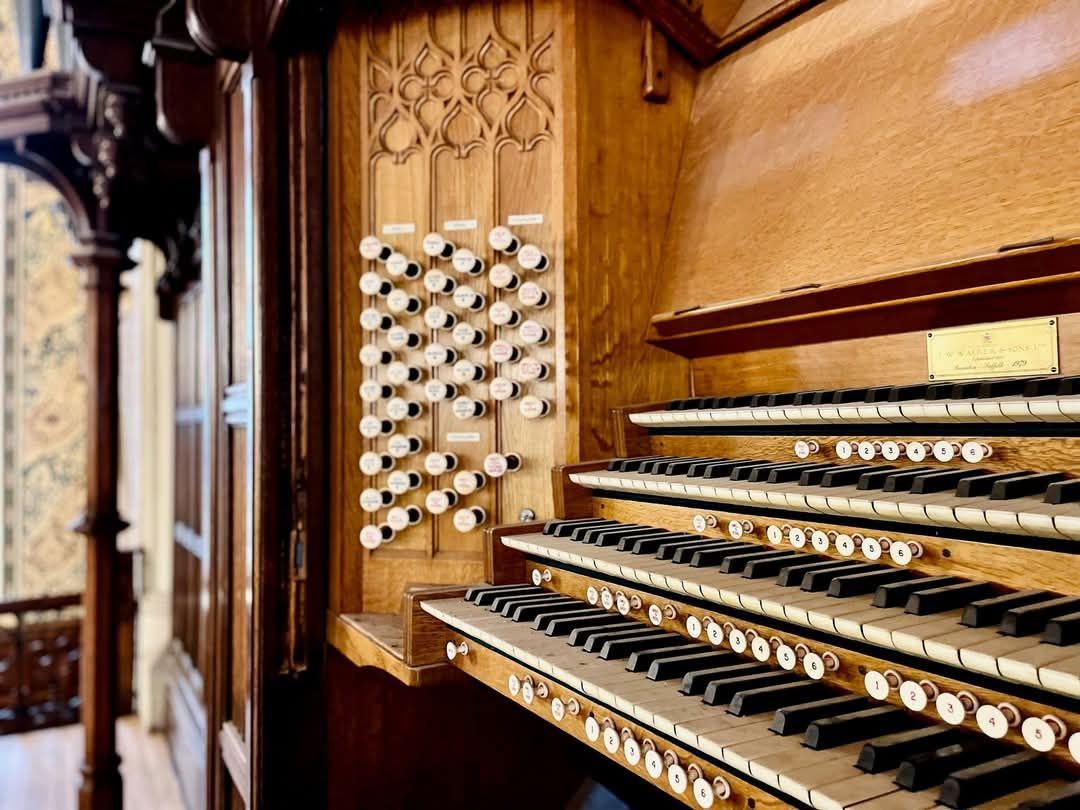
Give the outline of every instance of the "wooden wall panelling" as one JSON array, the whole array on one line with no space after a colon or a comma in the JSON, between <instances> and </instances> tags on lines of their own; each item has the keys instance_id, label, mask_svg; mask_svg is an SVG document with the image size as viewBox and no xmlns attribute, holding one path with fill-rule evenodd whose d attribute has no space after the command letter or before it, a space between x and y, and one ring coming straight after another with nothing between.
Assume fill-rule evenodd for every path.
<instances>
[{"instance_id":1,"label":"wooden wall panelling","mask_svg":"<svg viewBox=\"0 0 1080 810\"><path fill-rule=\"evenodd\" d=\"M1049 236L1065 236L1076 229L1077 172L1067 170L1080 124L1072 113L1072 89L1080 75L1080 49L1075 36L1080 7L1050 0L1019 4L996 0L971 9L940 0L912 4L825 2L717 64L702 76L665 249L670 266L679 268L660 289L655 308L662 312L777 292L800 285L841 281ZM1021 53L1045 54L1036 62L1017 57ZM918 42L918 58L912 58L911 43ZM899 75L894 66L901 61L908 67Z\"/></svg>"}]
</instances>

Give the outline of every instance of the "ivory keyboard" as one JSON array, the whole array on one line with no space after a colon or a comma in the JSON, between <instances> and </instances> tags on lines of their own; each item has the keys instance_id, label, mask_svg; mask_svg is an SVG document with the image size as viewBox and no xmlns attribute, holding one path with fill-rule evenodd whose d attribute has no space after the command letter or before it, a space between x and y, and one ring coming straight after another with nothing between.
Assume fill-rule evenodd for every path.
<instances>
[{"instance_id":1,"label":"ivory keyboard","mask_svg":"<svg viewBox=\"0 0 1080 810\"><path fill-rule=\"evenodd\" d=\"M798 807L871 809L951 807L1068 807L1080 794L1065 772L1035 752L995 743L946 723L929 724L907 711L842 691L821 680L745 660L737 652L637 621L539 587L511 585L472 588L463 599L426 601L422 608L461 634L448 642L448 656L467 672L498 668L477 661L493 653L507 661L505 692L538 711L545 706L553 723L580 724L586 739L689 803L706 809L721 801L730 806L776 805L773 796Z\"/></svg>"}]
</instances>

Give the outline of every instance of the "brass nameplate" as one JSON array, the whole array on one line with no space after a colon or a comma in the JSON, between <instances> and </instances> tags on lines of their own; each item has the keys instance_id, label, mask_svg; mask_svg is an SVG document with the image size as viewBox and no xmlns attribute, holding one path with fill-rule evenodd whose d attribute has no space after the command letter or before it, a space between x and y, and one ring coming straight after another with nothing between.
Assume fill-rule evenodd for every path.
<instances>
[{"instance_id":1,"label":"brass nameplate","mask_svg":"<svg viewBox=\"0 0 1080 810\"><path fill-rule=\"evenodd\" d=\"M928 372L930 381L963 380L985 378L1018 377L1059 373L1057 317L1044 317L933 330L927 333Z\"/></svg>"}]
</instances>

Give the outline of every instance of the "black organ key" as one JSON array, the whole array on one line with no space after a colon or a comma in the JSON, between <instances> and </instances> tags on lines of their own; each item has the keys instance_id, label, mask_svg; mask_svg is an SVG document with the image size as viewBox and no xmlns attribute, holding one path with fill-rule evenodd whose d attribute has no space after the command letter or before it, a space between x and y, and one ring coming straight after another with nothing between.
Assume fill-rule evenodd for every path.
<instances>
[{"instance_id":1,"label":"black organ key","mask_svg":"<svg viewBox=\"0 0 1080 810\"><path fill-rule=\"evenodd\" d=\"M940 401L953 398L954 383L938 383L927 386L924 398L929 401Z\"/></svg>"},{"instance_id":2,"label":"black organ key","mask_svg":"<svg viewBox=\"0 0 1080 810\"><path fill-rule=\"evenodd\" d=\"M599 614L583 614L576 616L557 617L549 622L545 631L546 635L553 637L565 636L576 629L603 626L610 621L610 614L602 610Z\"/></svg>"},{"instance_id":3,"label":"black organ key","mask_svg":"<svg viewBox=\"0 0 1080 810\"><path fill-rule=\"evenodd\" d=\"M688 469L684 475L688 477L701 477L706 469L711 466L717 464L722 464L731 461L725 458L713 458L694 463Z\"/></svg>"},{"instance_id":4,"label":"black organ key","mask_svg":"<svg viewBox=\"0 0 1080 810\"><path fill-rule=\"evenodd\" d=\"M840 695L836 696L778 708L769 730L784 736L804 733L811 722L823 718L860 710L867 707L866 700L856 695Z\"/></svg>"},{"instance_id":5,"label":"black organ key","mask_svg":"<svg viewBox=\"0 0 1080 810\"><path fill-rule=\"evenodd\" d=\"M689 535L673 532L661 532L654 535L648 535L638 538L629 540L630 550L635 554L654 554L661 545L672 542L677 542L680 538L685 540L689 537L696 537L696 535Z\"/></svg>"},{"instance_id":6,"label":"black organ key","mask_svg":"<svg viewBox=\"0 0 1080 810\"><path fill-rule=\"evenodd\" d=\"M661 460L676 461L677 457L666 455L654 455L620 460L614 471L625 472L639 472L643 466Z\"/></svg>"},{"instance_id":7,"label":"black organ key","mask_svg":"<svg viewBox=\"0 0 1080 810\"><path fill-rule=\"evenodd\" d=\"M1043 632L1042 640L1047 643L1062 646L1074 644L1080 641L1080 611L1054 617L1048 622Z\"/></svg>"},{"instance_id":8,"label":"black organ key","mask_svg":"<svg viewBox=\"0 0 1080 810\"><path fill-rule=\"evenodd\" d=\"M837 466L830 463L815 463L804 466L795 466L784 468L770 470L767 479L767 483L783 483L800 481L803 473L811 473L824 472Z\"/></svg>"},{"instance_id":9,"label":"black organ key","mask_svg":"<svg viewBox=\"0 0 1080 810\"><path fill-rule=\"evenodd\" d=\"M543 590L535 586L526 586L519 584L511 584L507 585L479 585L468 588L464 597L467 602L481 604L476 601L484 595L490 595L485 603L490 604L490 600L497 594L509 591L522 591L531 588L532 592L539 592Z\"/></svg>"},{"instance_id":10,"label":"black organ key","mask_svg":"<svg viewBox=\"0 0 1080 810\"><path fill-rule=\"evenodd\" d=\"M916 384L914 385L909 385L893 387L890 391L888 397L888 402L900 402L924 399L926 396L928 386L924 384Z\"/></svg>"},{"instance_id":11,"label":"black organ key","mask_svg":"<svg viewBox=\"0 0 1080 810\"><path fill-rule=\"evenodd\" d=\"M592 635L609 631L614 631L628 629L631 623L628 619L621 621L612 621L607 624L590 627L578 628L570 632L568 639L568 644L572 646L583 646Z\"/></svg>"},{"instance_id":12,"label":"black organ key","mask_svg":"<svg viewBox=\"0 0 1080 810\"><path fill-rule=\"evenodd\" d=\"M587 526L575 528L568 536L570 540L590 544L596 542L598 537L610 534L619 534L638 530L643 527L635 525L618 524L613 526L604 525L598 526Z\"/></svg>"},{"instance_id":13,"label":"black organ key","mask_svg":"<svg viewBox=\"0 0 1080 810\"><path fill-rule=\"evenodd\" d=\"M842 568L859 564L855 561L847 562L831 559L815 562L797 563L793 565L788 565L781 569L777 577L777 584L783 587L800 587L806 574L816 571L825 570L833 568Z\"/></svg>"},{"instance_id":14,"label":"black organ key","mask_svg":"<svg viewBox=\"0 0 1080 810\"><path fill-rule=\"evenodd\" d=\"M795 402L796 392L786 392L784 393L770 394L765 402L766 406L771 407L790 405Z\"/></svg>"},{"instance_id":15,"label":"black organ key","mask_svg":"<svg viewBox=\"0 0 1080 810\"><path fill-rule=\"evenodd\" d=\"M884 570L863 572L839 576L832 579L827 590L827 595L841 598L870 593L876 590L879 585L897 581L907 581L919 576L915 573L904 569L887 568Z\"/></svg>"},{"instance_id":16,"label":"black organ key","mask_svg":"<svg viewBox=\"0 0 1080 810\"><path fill-rule=\"evenodd\" d=\"M866 401L868 388L854 388L842 389L834 392L831 402L834 404L843 404Z\"/></svg>"},{"instance_id":17,"label":"black organ key","mask_svg":"<svg viewBox=\"0 0 1080 810\"><path fill-rule=\"evenodd\" d=\"M562 608L554 607L537 615L533 620L532 627L546 633L553 622L558 619L567 619L597 617L603 615L611 615L598 608L591 608L587 605L581 604Z\"/></svg>"},{"instance_id":18,"label":"black organ key","mask_svg":"<svg viewBox=\"0 0 1080 810\"><path fill-rule=\"evenodd\" d=\"M861 751L855 766L868 773L878 773L898 768L903 761L915 754L931 752L964 739L966 733L953 726L932 726L902 731L868 741Z\"/></svg>"},{"instance_id":19,"label":"black organ key","mask_svg":"<svg viewBox=\"0 0 1080 810\"><path fill-rule=\"evenodd\" d=\"M1000 630L1004 635L1019 636L1042 632L1050 619L1080 610L1080 597L1060 597L1053 599L1012 608L1006 611L1002 619Z\"/></svg>"},{"instance_id":20,"label":"black organ key","mask_svg":"<svg viewBox=\"0 0 1080 810\"><path fill-rule=\"evenodd\" d=\"M1026 800L1017 805L1017 810L1074 810L1080 806L1080 782L1074 782L1073 784L1055 789L1048 788L1045 796Z\"/></svg>"},{"instance_id":21,"label":"black organ key","mask_svg":"<svg viewBox=\"0 0 1080 810\"><path fill-rule=\"evenodd\" d=\"M991 596L994 592L990 584L986 583L970 582L943 586L913 593L909 598L904 611L914 615L927 615L965 607L968 603Z\"/></svg>"},{"instance_id":22,"label":"black organ key","mask_svg":"<svg viewBox=\"0 0 1080 810\"><path fill-rule=\"evenodd\" d=\"M574 604L576 600L564 599L544 600L520 603L514 602L504 605L501 611L502 615L510 618L516 622L532 622L536 616L554 607L559 607Z\"/></svg>"},{"instance_id":23,"label":"black organ key","mask_svg":"<svg viewBox=\"0 0 1080 810\"><path fill-rule=\"evenodd\" d=\"M786 466L786 464L769 461L765 462L752 462L735 466L731 471L729 477L733 480L747 480L750 474L755 470L760 468L769 470Z\"/></svg>"},{"instance_id":24,"label":"black organ key","mask_svg":"<svg viewBox=\"0 0 1080 810\"><path fill-rule=\"evenodd\" d=\"M1006 379L1002 380L984 381L979 386L977 397L982 399L1015 396L1022 394L1026 390L1027 380L1023 379Z\"/></svg>"},{"instance_id":25,"label":"black organ key","mask_svg":"<svg viewBox=\"0 0 1080 810\"><path fill-rule=\"evenodd\" d=\"M692 544L698 544L707 540L699 535L686 534L666 540L656 548L656 559L671 559L679 548L685 545Z\"/></svg>"},{"instance_id":26,"label":"black organ key","mask_svg":"<svg viewBox=\"0 0 1080 810\"><path fill-rule=\"evenodd\" d=\"M571 536L574 530L581 527L581 523L585 523L586 521L580 522L565 522L555 527L552 533L557 537L567 537ZM602 519L588 519L589 524L593 526L615 526L619 525L617 521Z\"/></svg>"},{"instance_id":27,"label":"black organ key","mask_svg":"<svg viewBox=\"0 0 1080 810\"><path fill-rule=\"evenodd\" d=\"M507 593L495 594L486 606L493 612L509 615L509 613L502 612L507 605L528 604L540 602L550 603L565 595L555 592L539 589L538 591L524 594L514 593ZM570 599L575 605L586 606L577 600Z\"/></svg>"},{"instance_id":28,"label":"black organ key","mask_svg":"<svg viewBox=\"0 0 1080 810\"><path fill-rule=\"evenodd\" d=\"M616 545L616 548L621 551L631 551L637 541L649 538L654 538L658 540L665 535L671 534L663 530L650 528L626 533L620 536Z\"/></svg>"},{"instance_id":29,"label":"black organ key","mask_svg":"<svg viewBox=\"0 0 1080 810\"><path fill-rule=\"evenodd\" d=\"M856 465L848 467L844 467L826 472L820 482L820 486L829 488L855 485L863 474L872 472L893 471L894 467L882 465Z\"/></svg>"},{"instance_id":30,"label":"black organ key","mask_svg":"<svg viewBox=\"0 0 1080 810\"><path fill-rule=\"evenodd\" d=\"M637 528L631 528L615 530L600 530L589 534L584 541L587 544L591 544L600 547L606 547L615 546L622 542L624 538L631 537L639 537L651 533L655 533L656 530L648 527L639 527Z\"/></svg>"},{"instance_id":31,"label":"black organ key","mask_svg":"<svg viewBox=\"0 0 1080 810\"><path fill-rule=\"evenodd\" d=\"M1050 763L1045 757L1035 751L1021 751L954 772L945 779L938 798L939 803L951 808L968 808L1034 785L1049 778L1052 772Z\"/></svg>"},{"instance_id":32,"label":"black organ key","mask_svg":"<svg viewBox=\"0 0 1080 810\"><path fill-rule=\"evenodd\" d=\"M804 745L814 750L822 750L886 734L911 728L917 724L917 720L903 710L893 706L876 706L868 709L818 719L809 724L804 736Z\"/></svg>"},{"instance_id":33,"label":"black organ key","mask_svg":"<svg viewBox=\"0 0 1080 810\"><path fill-rule=\"evenodd\" d=\"M776 557L754 559L747 563L742 572L743 577L753 579L775 576L784 568L802 561L820 560L824 558L797 552L788 552Z\"/></svg>"},{"instance_id":34,"label":"black organ key","mask_svg":"<svg viewBox=\"0 0 1080 810\"><path fill-rule=\"evenodd\" d=\"M715 668L726 664L730 665L740 660L736 654L730 652L708 649L701 651L667 656L654 660L650 665L647 676L651 680L657 681L675 678L684 678L688 673L706 668Z\"/></svg>"},{"instance_id":35,"label":"black organ key","mask_svg":"<svg viewBox=\"0 0 1080 810\"><path fill-rule=\"evenodd\" d=\"M993 485L990 496L990 500L1003 500L1040 495L1044 494L1048 486L1064 479L1066 474L1057 472L1038 473L1006 479L997 482Z\"/></svg>"},{"instance_id":36,"label":"black organ key","mask_svg":"<svg viewBox=\"0 0 1080 810\"><path fill-rule=\"evenodd\" d=\"M689 471L692 466L705 460L701 458L693 458L675 462L668 462L662 471L666 475L684 475Z\"/></svg>"},{"instance_id":37,"label":"black organ key","mask_svg":"<svg viewBox=\"0 0 1080 810\"><path fill-rule=\"evenodd\" d=\"M887 402L893 387L889 386L881 386L868 389L865 401L869 403Z\"/></svg>"},{"instance_id":38,"label":"black organ key","mask_svg":"<svg viewBox=\"0 0 1080 810\"><path fill-rule=\"evenodd\" d=\"M737 467L743 467L749 464L757 466L774 463L767 460L748 461L746 460L735 460L737 461L724 462L707 467L703 476L705 479L717 479L729 477Z\"/></svg>"},{"instance_id":39,"label":"black organ key","mask_svg":"<svg viewBox=\"0 0 1080 810\"><path fill-rule=\"evenodd\" d=\"M538 595L534 597L528 596L494 603L491 607L492 612L497 612L506 617L516 617L518 609L535 607L541 610L554 606L563 606L569 604L581 604L577 601L556 592L550 592L550 594ZM521 621L521 619L514 618L515 621Z\"/></svg>"},{"instance_id":40,"label":"black organ key","mask_svg":"<svg viewBox=\"0 0 1080 810\"><path fill-rule=\"evenodd\" d=\"M810 391L806 392L798 392L795 397L793 403L794 405L801 406L814 404L814 399L824 392L818 391Z\"/></svg>"},{"instance_id":41,"label":"black organ key","mask_svg":"<svg viewBox=\"0 0 1080 810\"><path fill-rule=\"evenodd\" d=\"M769 399L774 395L768 394L757 394L752 397L750 404L751 407L765 407L768 403Z\"/></svg>"},{"instance_id":42,"label":"black organ key","mask_svg":"<svg viewBox=\"0 0 1080 810\"><path fill-rule=\"evenodd\" d=\"M729 703L736 693L743 690L784 683L796 682L798 677L788 672L780 671L770 671L740 676L711 681L707 686L703 698L703 702L708 705L719 705Z\"/></svg>"},{"instance_id":43,"label":"black organ key","mask_svg":"<svg viewBox=\"0 0 1080 810\"><path fill-rule=\"evenodd\" d=\"M634 651L629 657L626 666L627 671L634 672L648 672L655 661L674 655L687 655L710 650L709 645L698 643L685 643L670 647L662 645L654 648Z\"/></svg>"},{"instance_id":44,"label":"black organ key","mask_svg":"<svg viewBox=\"0 0 1080 810\"><path fill-rule=\"evenodd\" d=\"M921 475L925 474L934 470L934 468L920 467L901 470L893 473L887 476L883 488L885 492L902 492L910 490L915 480Z\"/></svg>"},{"instance_id":45,"label":"black organ key","mask_svg":"<svg viewBox=\"0 0 1080 810\"><path fill-rule=\"evenodd\" d=\"M741 690L732 696L727 712L737 716L744 716L769 711L774 711L782 707L825 697L833 694L827 685L820 681L803 681L792 682Z\"/></svg>"},{"instance_id":46,"label":"black organ key","mask_svg":"<svg viewBox=\"0 0 1080 810\"><path fill-rule=\"evenodd\" d=\"M883 489L891 476L897 474L898 470L890 467L870 472L863 473L858 479L856 486L857 490L872 490ZM915 470L908 469L903 472L914 472ZM915 468L927 471L930 468Z\"/></svg>"},{"instance_id":47,"label":"black organ key","mask_svg":"<svg viewBox=\"0 0 1080 810\"><path fill-rule=\"evenodd\" d=\"M629 657L632 653L638 650L651 649L665 646L674 647L682 644L686 641L682 636L670 633L658 632L653 634L631 638L613 639L605 642L599 656L606 660L621 659Z\"/></svg>"},{"instance_id":48,"label":"black organ key","mask_svg":"<svg viewBox=\"0 0 1080 810\"><path fill-rule=\"evenodd\" d=\"M709 684L719 679L771 672L771 668L766 665L755 662L747 662L721 666L715 666L691 671L685 674L679 690L684 695L695 695L704 694ZM742 660L733 654L734 660Z\"/></svg>"},{"instance_id":49,"label":"black organ key","mask_svg":"<svg viewBox=\"0 0 1080 810\"><path fill-rule=\"evenodd\" d=\"M1057 394L1060 378L1054 377L1045 377L1026 380L1024 392L1024 397L1037 397Z\"/></svg>"},{"instance_id":50,"label":"black organ key","mask_svg":"<svg viewBox=\"0 0 1080 810\"><path fill-rule=\"evenodd\" d=\"M913 791L920 791L940 784L952 773L993 759L999 753L999 749L976 738L972 738L931 751L910 756L898 768L895 783L901 787Z\"/></svg>"},{"instance_id":51,"label":"black organ key","mask_svg":"<svg viewBox=\"0 0 1080 810\"><path fill-rule=\"evenodd\" d=\"M985 497L989 495L997 482L1018 476L1029 474L1031 471L1015 471L1004 473L990 473L966 479L960 482L955 493L957 497Z\"/></svg>"},{"instance_id":52,"label":"black organ key","mask_svg":"<svg viewBox=\"0 0 1080 810\"><path fill-rule=\"evenodd\" d=\"M679 547L672 557L672 561L678 564L689 564L696 553L720 547L727 544L725 541L712 540L703 540L702 542Z\"/></svg>"},{"instance_id":53,"label":"black organ key","mask_svg":"<svg viewBox=\"0 0 1080 810\"><path fill-rule=\"evenodd\" d=\"M1057 392L1058 396L1074 396L1080 393L1080 377L1076 376L1069 376L1060 378Z\"/></svg>"},{"instance_id":54,"label":"black organ key","mask_svg":"<svg viewBox=\"0 0 1080 810\"><path fill-rule=\"evenodd\" d=\"M803 470L817 466L816 464L805 462L790 462L775 466L766 466L758 467L752 470L746 480L752 483L769 482L773 473L779 474L797 472L800 474Z\"/></svg>"},{"instance_id":55,"label":"black organ key","mask_svg":"<svg viewBox=\"0 0 1080 810\"><path fill-rule=\"evenodd\" d=\"M979 394L982 384L981 382L967 382L954 384L951 389L947 398L955 400L979 398Z\"/></svg>"},{"instance_id":56,"label":"black organ key","mask_svg":"<svg viewBox=\"0 0 1080 810\"><path fill-rule=\"evenodd\" d=\"M836 393L836 390L824 390L822 391L814 392L810 404L817 405L831 404Z\"/></svg>"},{"instance_id":57,"label":"black organ key","mask_svg":"<svg viewBox=\"0 0 1080 810\"><path fill-rule=\"evenodd\" d=\"M991 596L974 601L965 606L961 622L964 626L973 627L985 627L999 624L1008 610L1056 598L1054 594L1038 590L1026 590L1012 593Z\"/></svg>"},{"instance_id":58,"label":"black organ key","mask_svg":"<svg viewBox=\"0 0 1080 810\"><path fill-rule=\"evenodd\" d=\"M772 560L788 556L791 552L772 550L759 550L755 551L727 556L720 565L720 571L724 573L741 573L750 562L760 560Z\"/></svg>"},{"instance_id":59,"label":"black organ key","mask_svg":"<svg viewBox=\"0 0 1080 810\"><path fill-rule=\"evenodd\" d=\"M544 592L541 588L534 586L515 585L506 587L489 588L479 591L474 597L473 601L477 606L484 607L490 607L495 598L501 595L508 595L513 594L517 595L540 594Z\"/></svg>"},{"instance_id":60,"label":"black organ key","mask_svg":"<svg viewBox=\"0 0 1080 810\"><path fill-rule=\"evenodd\" d=\"M750 405L756 395L752 394L745 394L743 395L738 395L731 397L731 403L730 407L735 407L737 408L746 407Z\"/></svg>"},{"instance_id":61,"label":"black organ key","mask_svg":"<svg viewBox=\"0 0 1080 810\"><path fill-rule=\"evenodd\" d=\"M928 494L953 490L957 487L962 480L986 474L986 470L982 469L968 470L950 470L937 470L917 476L913 481L910 490L912 494Z\"/></svg>"},{"instance_id":62,"label":"black organ key","mask_svg":"<svg viewBox=\"0 0 1080 810\"><path fill-rule=\"evenodd\" d=\"M682 461L693 461L693 459L675 456L675 457L657 459L645 462L638 467L637 472L643 474L655 474L662 473L665 468L670 464Z\"/></svg>"},{"instance_id":63,"label":"black organ key","mask_svg":"<svg viewBox=\"0 0 1080 810\"><path fill-rule=\"evenodd\" d=\"M728 556L738 554L747 553L760 548L757 544L729 541L726 545L706 550L695 550L690 560L691 567L701 567L714 565Z\"/></svg>"},{"instance_id":64,"label":"black organ key","mask_svg":"<svg viewBox=\"0 0 1080 810\"><path fill-rule=\"evenodd\" d=\"M606 630L601 627L592 628L593 632L586 630L587 636L583 642L583 647L586 652L593 653L600 653L607 642L614 640L634 638L655 635L656 631L652 628L643 627L635 625L624 629Z\"/></svg>"},{"instance_id":65,"label":"black organ key","mask_svg":"<svg viewBox=\"0 0 1080 810\"><path fill-rule=\"evenodd\" d=\"M810 571L805 574L800 586L802 591L813 592L826 591L835 577L856 573L882 570L886 567L873 563L861 563L855 562L844 565Z\"/></svg>"},{"instance_id":66,"label":"black organ key","mask_svg":"<svg viewBox=\"0 0 1080 810\"><path fill-rule=\"evenodd\" d=\"M1052 504L1062 504L1080 501L1080 479L1070 479L1051 483L1047 488L1045 498L1045 502Z\"/></svg>"},{"instance_id":67,"label":"black organ key","mask_svg":"<svg viewBox=\"0 0 1080 810\"><path fill-rule=\"evenodd\" d=\"M905 606L910 595L915 592L955 584L962 582L959 578L947 576L938 576L934 577L922 577L883 584L876 589L872 605L881 608L900 607Z\"/></svg>"}]
</instances>

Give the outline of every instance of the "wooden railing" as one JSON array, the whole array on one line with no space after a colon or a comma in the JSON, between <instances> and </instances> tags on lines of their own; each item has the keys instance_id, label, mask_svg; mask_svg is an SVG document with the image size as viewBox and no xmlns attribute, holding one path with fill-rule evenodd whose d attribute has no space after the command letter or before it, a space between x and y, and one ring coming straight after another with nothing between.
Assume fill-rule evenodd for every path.
<instances>
[{"instance_id":1,"label":"wooden railing","mask_svg":"<svg viewBox=\"0 0 1080 810\"><path fill-rule=\"evenodd\" d=\"M0 601L0 735L79 722L79 673L81 653L82 593L59 595ZM119 554L117 575L118 595L118 706L120 714L130 713L132 706L133 645L135 604L132 586L132 553Z\"/></svg>"}]
</instances>

